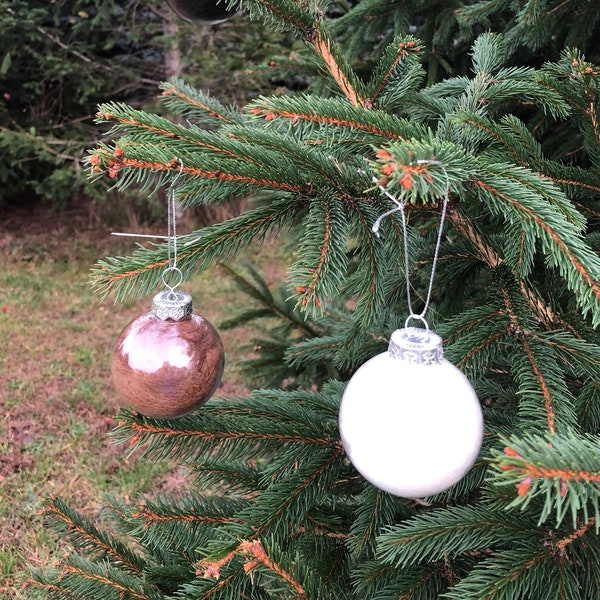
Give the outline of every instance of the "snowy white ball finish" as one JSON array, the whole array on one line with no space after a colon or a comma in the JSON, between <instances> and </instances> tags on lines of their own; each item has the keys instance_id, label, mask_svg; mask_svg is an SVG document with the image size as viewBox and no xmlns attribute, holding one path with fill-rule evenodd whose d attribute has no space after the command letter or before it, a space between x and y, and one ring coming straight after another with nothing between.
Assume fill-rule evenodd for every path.
<instances>
[{"instance_id":1,"label":"snowy white ball finish","mask_svg":"<svg viewBox=\"0 0 600 600\"><path fill-rule=\"evenodd\" d=\"M376 487L400 497L413 498L428 496L444 491L460 480L471 467L479 452L483 437L483 416L475 391L463 373L443 356L441 338L429 330L407 327L392 334L388 351L375 356L361 366L348 383L342 398L339 417L340 434L347 456L359 472Z\"/></svg>"}]
</instances>

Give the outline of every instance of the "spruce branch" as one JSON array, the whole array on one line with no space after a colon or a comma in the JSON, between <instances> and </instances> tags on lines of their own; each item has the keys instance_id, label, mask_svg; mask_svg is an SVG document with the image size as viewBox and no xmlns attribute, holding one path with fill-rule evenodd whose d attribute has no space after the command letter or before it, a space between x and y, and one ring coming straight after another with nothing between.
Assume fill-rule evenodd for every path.
<instances>
[{"instance_id":1,"label":"spruce branch","mask_svg":"<svg viewBox=\"0 0 600 600\"><path fill-rule=\"evenodd\" d=\"M124 598L135 600L163 600L164 596L157 588L144 582L143 579L127 574L103 562L97 563L73 555L60 565L60 573L57 573L51 584L40 582L45 589L51 588L51 593L57 593L53 597L63 600L70 598L85 600L100 598L108 600L120 600Z\"/></svg>"},{"instance_id":2,"label":"spruce branch","mask_svg":"<svg viewBox=\"0 0 600 600\"><path fill-rule=\"evenodd\" d=\"M375 555L376 538L383 529L392 525L400 515L406 516L412 511L393 496L365 482L360 499L360 507L350 529L347 542L348 549L355 558Z\"/></svg>"},{"instance_id":3,"label":"spruce branch","mask_svg":"<svg viewBox=\"0 0 600 600\"><path fill-rule=\"evenodd\" d=\"M140 576L146 567L146 562L142 556L138 554L114 537L99 529L95 525L90 519L75 512L61 498L51 498L46 503L43 510L45 517L53 522L68 538L73 544L83 551L100 559L105 558L127 571Z\"/></svg>"},{"instance_id":4,"label":"spruce branch","mask_svg":"<svg viewBox=\"0 0 600 600\"><path fill-rule=\"evenodd\" d=\"M260 308L246 311L234 318L221 323L221 327L227 329L265 317L274 317L286 324L287 328L300 331L304 335L315 337L321 332L319 326L294 310L291 303L281 296L284 292L274 294L256 269L250 264L245 264L245 272L228 264L222 264L221 268L232 278L241 291L258 303Z\"/></svg>"},{"instance_id":5,"label":"spruce branch","mask_svg":"<svg viewBox=\"0 0 600 600\"><path fill-rule=\"evenodd\" d=\"M340 386L330 384L318 392L297 391L261 390L243 398L214 399L202 407L201 419L193 416L169 420L153 420L137 414L123 413L126 419L119 423L114 435L121 441L129 440L133 447L143 444L145 454L158 459L175 456L184 462L192 464L214 458L244 462L265 457L273 466L290 460L281 449L304 456L313 452L337 453L341 446L331 422L337 422L337 408L341 394Z\"/></svg>"},{"instance_id":6,"label":"spruce branch","mask_svg":"<svg viewBox=\"0 0 600 600\"><path fill-rule=\"evenodd\" d=\"M562 165L560 165L561 176L546 174L549 179L555 183L562 185L568 188L579 188L584 190L588 190L594 193L600 193L600 185L592 183L591 181L579 180L574 178L565 178L564 176L565 172L575 174L581 178L588 178L597 181L597 177L591 176L576 169L568 169ZM590 211L590 206L580 204L583 211ZM596 217L599 214L594 213ZM553 169L556 169L555 164Z\"/></svg>"},{"instance_id":7,"label":"spruce branch","mask_svg":"<svg viewBox=\"0 0 600 600\"><path fill-rule=\"evenodd\" d=\"M564 373L553 352L544 344L538 341L533 324L517 290L511 288L509 283L499 281L499 292L510 324L507 333L519 343L513 347L510 356L512 371L519 386L519 409L528 422L528 428L546 428L550 436L555 433L558 424L562 431L576 426L573 398L565 382Z\"/></svg>"},{"instance_id":8,"label":"spruce branch","mask_svg":"<svg viewBox=\"0 0 600 600\"><path fill-rule=\"evenodd\" d=\"M559 327L570 332L577 337L582 336L573 325L565 320L563 317L553 310L552 306L545 301L529 282L521 281L519 285L522 295L530 307L532 312L548 330L554 330Z\"/></svg>"},{"instance_id":9,"label":"spruce branch","mask_svg":"<svg viewBox=\"0 0 600 600\"><path fill-rule=\"evenodd\" d=\"M332 41L322 28L318 27L314 29L309 40L317 53L321 58L327 70L339 88L342 93L353 106L369 107L363 90L362 85L349 66L338 53Z\"/></svg>"},{"instance_id":10,"label":"spruce branch","mask_svg":"<svg viewBox=\"0 0 600 600\"><path fill-rule=\"evenodd\" d=\"M249 144L243 147L238 144L236 150L217 145L215 140L210 144L206 143L199 144L205 152L201 155L194 156L189 147L170 150L157 158L161 150L148 142L129 144L125 142L110 155L110 151L102 150L89 159L95 163L95 168L100 169L102 165L120 188L125 189L133 183L139 184L149 180L151 175L158 175L159 184L166 183L175 175L180 173L184 176L215 181L222 184L235 184L239 186L246 186L300 193L310 191L310 186L296 178L292 181L286 180L281 169L281 155L278 163L275 154ZM225 156L229 161L218 160L211 152ZM180 155L173 159L174 150ZM181 168L179 159L185 165ZM129 155L125 157L125 149Z\"/></svg>"},{"instance_id":11,"label":"spruce branch","mask_svg":"<svg viewBox=\"0 0 600 600\"><path fill-rule=\"evenodd\" d=\"M400 570L383 563L378 559L364 562L355 569L356 576L354 584L357 597L365 598L376 594L376 598L400 600L430 600L434 598L442 598L444 593L448 588L448 583L454 578L447 562L440 562L408 567Z\"/></svg>"},{"instance_id":12,"label":"spruce branch","mask_svg":"<svg viewBox=\"0 0 600 600\"><path fill-rule=\"evenodd\" d=\"M480 374L485 373L493 364L496 349L511 333L510 325L511 323L506 311L495 303L490 303L465 311L459 316L449 321L440 328L440 332L447 346L445 353L451 361L461 368L466 369L476 378Z\"/></svg>"},{"instance_id":13,"label":"spruce branch","mask_svg":"<svg viewBox=\"0 0 600 600\"><path fill-rule=\"evenodd\" d=\"M295 28L307 43L311 45L320 58L325 69L332 78L342 93L353 106L365 106L366 102L362 84L337 47L336 43L331 39L322 23L323 16L316 8L309 10L309 4L286 1L271 2L270 0L253 0L249 7L251 18L255 9L260 13L269 15L286 26Z\"/></svg>"},{"instance_id":14,"label":"spruce branch","mask_svg":"<svg viewBox=\"0 0 600 600\"><path fill-rule=\"evenodd\" d=\"M323 199L319 202L312 202L306 221L306 233L299 246L298 258L291 269L293 286L300 295L299 305L310 313L321 312L322 298L334 296L338 293L345 279L347 264L347 255L345 251L345 241L347 237L348 218L340 202L335 199Z\"/></svg>"},{"instance_id":15,"label":"spruce branch","mask_svg":"<svg viewBox=\"0 0 600 600\"><path fill-rule=\"evenodd\" d=\"M247 144L245 156L221 160L206 152L198 153L188 147L175 149L178 155L175 159L172 151L166 152L149 142L144 144L124 145L113 150L101 149L89 159L101 173L103 168L114 181L115 186L123 190L135 185L143 192L169 184L178 176L186 178L177 186L176 197L186 206L197 204L220 203L226 200L245 197L258 191L266 192L293 193L301 197L311 197L314 193L312 184L301 172L283 173L281 155ZM131 156L124 157L123 146ZM256 156L257 150L261 157Z\"/></svg>"},{"instance_id":16,"label":"spruce branch","mask_svg":"<svg viewBox=\"0 0 600 600\"><path fill-rule=\"evenodd\" d=\"M487 238L471 219L467 219L457 207L450 205L447 212L447 217L452 225L470 244L479 260L495 272L505 261L493 242ZM529 281L523 280L518 283L523 297L527 302L531 311L548 329L552 330L561 327L578 335L573 326L562 318L540 295L539 291L535 289Z\"/></svg>"},{"instance_id":17,"label":"spruce branch","mask_svg":"<svg viewBox=\"0 0 600 600\"><path fill-rule=\"evenodd\" d=\"M35 571L33 575L26 583L24 588L32 591L36 598L44 598L48 600L82 600L82 597L54 582L59 578L57 572L39 572Z\"/></svg>"},{"instance_id":18,"label":"spruce branch","mask_svg":"<svg viewBox=\"0 0 600 600\"><path fill-rule=\"evenodd\" d=\"M306 143L303 139L296 140L295 136L287 135L283 140L280 133L260 130L259 128L237 127L229 127L224 129L225 133L254 146L260 147L277 153L280 158L288 157L295 168L302 171L306 180L310 182L310 186L316 189L324 187L332 189L337 189L340 196L349 192L344 190L344 183L349 182L350 192L360 185L361 179L358 171L336 161L327 151L323 151L319 146Z\"/></svg>"},{"instance_id":19,"label":"spruce branch","mask_svg":"<svg viewBox=\"0 0 600 600\"><path fill-rule=\"evenodd\" d=\"M361 204L350 198L349 202L358 217L359 223L358 228L362 243L358 249L358 263L359 267L356 271L354 276L349 276L345 284L345 290L350 295L358 298L354 313L358 323L365 327L374 320L378 304L377 299L383 297L383 283L385 279L383 274L386 270L384 261L377 260L381 254L378 250L378 241L372 233L372 225L378 216L372 206Z\"/></svg>"},{"instance_id":20,"label":"spruce branch","mask_svg":"<svg viewBox=\"0 0 600 600\"><path fill-rule=\"evenodd\" d=\"M192 570L193 564L198 558L198 549L216 538L218 530L232 523L243 524L234 516L251 502L243 498L221 496L216 494L205 496L194 494L178 497L171 497L156 494L152 496L146 496L138 504L133 506L132 519L133 531L139 544L159 556L166 555L162 562L179 564Z\"/></svg>"},{"instance_id":21,"label":"spruce branch","mask_svg":"<svg viewBox=\"0 0 600 600\"><path fill-rule=\"evenodd\" d=\"M226 260L247 247L255 240L263 238L271 231L276 231L291 225L304 208L301 203L290 203L285 199L248 211L243 215L204 229L187 237L178 252L178 264L187 277L195 270L205 269L218 260ZM160 284L162 271L168 266L168 249L165 245L146 247L141 247L129 257L115 257L98 262L91 275L93 288L100 293L103 299L113 293L116 301L123 301L135 295L146 295Z\"/></svg>"},{"instance_id":22,"label":"spruce branch","mask_svg":"<svg viewBox=\"0 0 600 600\"><path fill-rule=\"evenodd\" d=\"M499 147L513 157L516 162L523 166L530 166L532 161L537 162L541 160L541 147L527 128L513 115L504 115L499 123L480 114L468 112L458 112L455 118L457 122L463 123L481 132L489 143Z\"/></svg>"},{"instance_id":23,"label":"spruce branch","mask_svg":"<svg viewBox=\"0 0 600 600\"><path fill-rule=\"evenodd\" d=\"M576 408L578 415L578 421L583 431L600 431L600 382L597 378L592 376L587 381L582 387L578 395L576 402Z\"/></svg>"},{"instance_id":24,"label":"spruce branch","mask_svg":"<svg viewBox=\"0 0 600 600\"><path fill-rule=\"evenodd\" d=\"M256 442L268 440L276 444L294 443L330 447L333 441L322 437L306 437L302 434L284 431L272 434L266 432L256 431L237 432L219 428L199 426L195 423L187 423L190 427L181 427L185 423L176 422L172 426L137 415L129 418L127 422L123 421L119 428L115 429L115 436L122 436L126 431L132 444L139 445L149 440L150 444L144 448L144 454L161 458L163 453L176 450L181 460L194 460L197 455L203 453L204 447L200 446L200 442L208 442L213 449L217 443L245 442L253 446Z\"/></svg>"},{"instance_id":25,"label":"spruce branch","mask_svg":"<svg viewBox=\"0 0 600 600\"><path fill-rule=\"evenodd\" d=\"M102 572L98 572L90 565L83 566L71 564L67 564L62 567L62 579L79 578L83 580L88 580L94 584L98 584L106 588L109 594L112 591L117 593L122 598L125 594L131 598L141 600L146 600L149 598L144 591L135 589L129 584L121 582L118 577L111 577Z\"/></svg>"},{"instance_id":26,"label":"spruce branch","mask_svg":"<svg viewBox=\"0 0 600 600\"><path fill-rule=\"evenodd\" d=\"M241 513L245 516L251 517L251 521L257 524L256 532L258 536L279 534L288 536L293 527L292 523L301 523L307 518L306 511L316 504L326 492L328 488L334 484L337 472L333 467L344 455L344 451L340 443L338 446L327 450L315 450L310 456L298 463L298 467L291 475L282 478L269 486L252 507Z\"/></svg>"},{"instance_id":27,"label":"spruce branch","mask_svg":"<svg viewBox=\"0 0 600 600\"><path fill-rule=\"evenodd\" d=\"M374 108L368 109L359 105L355 106L340 98L316 98L312 96L288 96L263 98L248 105L248 112L256 117L263 118L270 122L279 118L288 120L292 125L299 121L304 121L324 127L323 137L331 132L331 128L342 128L351 131L355 136L359 133L364 135L377 136L381 141L398 140L411 136L424 128L407 120Z\"/></svg>"},{"instance_id":28,"label":"spruce branch","mask_svg":"<svg viewBox=\"0 0 600 600\"><path fill-rule=\"evenodd\" d=\"M514 549L506 549L496 553L475 565L470 572L446 593L444 597L453 600L505 600L522 597L529 598L560 597L560 590L569 588L568 583L563 580L571 575L564 569L552 568L553 559L548 550L531 542Z\"/></svg>"},{"instance_id":29,"label":"spruce branch","mask_svg":"<svg viewBox=\"0 0 600 600\"><path fill-rule=\"evenodd\" d=\"M503 263L503 258L494 245L473 221L469 219L455 206L451 204L448 208L447 215L448 219L461 235L469 241L477 257L489 268L495 269Z\"/></svg>"},{"instance_id":30,"label":"spruce branch","mask_svg":"<svg viewBox=\"0 0 600 600\"><path fill-rule=\"evenodd\" d=\"M162 524L167 523L202 524L222 524L232 521L231 515L220 512L215 514L208 514L204 505L201 513L198 506L202 506L204 502L195 497L194 499L190 499L182 506L174 507L170 504L168 505L163 501L156 501L152 502L147 499L139 506L138 511L131 516L141 519L144 523L143 527L145 528L158 523ZM236 506L236 510L240 509L239 502Z\"/></svg>"},{"instance_id":31,"label":"spruce branch","mask_svg":"<svg viewBox=\"0 0 600 600\"><path fill-rule=\"evenodd\" d=\"M305 2L296 2L292 0L279 0L275 1L269 0L234 0L246 10L250 18L256 19L269 20L277 26L295 31L299 36L304 37L309 35L319 17L316 4Z\"/></svg>"},{"instance_id":32,"label":"spruce branch","mask_svg":"<svg viewBox=\"0 0 600 600\"><path fill-rule=\"evenodd\" d=\"M509 209L508 217L516 218L529 230L534 229L537 238L541 240L549 264L557 267L559 271L572 291L584 315L591 313L591 319L594 326L600 324L600 261L585 243L580 232L548 203L542 202L532 194L533 190L529 183L509 176L501 175L501 171L506 174L507 165L486 165L485 171L480 171L476 184L482 190L484 199L489 200L488 206L497 214ZM510 194L500 189L507 184L511 190ZM509 171L514 172L514 166Z\"/></svg>"},{"instance_id":33,"label":"spruce branch","mask_svg":"<svg viewBox=\"0 0 600 600\"><path fill-rule=\"evenodd\" d=\"M589 378L600 363L600 346L594 342L592 337L589 341L584 340L580 334L576 335L568 331L548 331L534 334L536 340L551 347L564 366L564 369L574 373L578 377Z\"/></svg>"},{"instance_id":34,"label":"spruce branch","mask_svg":"<svg viewBox=\"0 0 600 600\"><path fill-rule=\"evenodd\" d=\"M551 387L547 380L543 370L541 369L534 352L525 336L520 336L520 341L529 361L531 369L534 375L543 398L544 406L547 418L547 426L549 434L554 434L556 430L556 414L555 407L558 401L554 397L551 391Z\"/></svg>"},{"instance_id":35,"label":"spruce branch","mask_svg":"<svg viewBox=\"0 0 600 600\"><path fill-rule=\"evenodd\" d=\"M255 588L246 574L243 563L236 561L235 567L228 565L235 557L235 551L221 560L214 563L207 562L205 567L199 563L196 580L185 587L185 593L194 598L211 600L221 594L223 598L230 600L238 600L236 599L250 600L255 593ZM229 566L227 574L222 576L221 567Z\"/></svg>"},{"instance_id":36,"label":"spruce branch","mask_svg":"<svg viewBox=\"0 0 600 600\"><path fill-rule=\"evenodd\" d=\"M243 119L239 112L232 108L225 107L216 99L177 78L171 78L168 82L161 84L163 102L172 114L184 116L189 120L196 122L203 122L219 126L225 124L241 123Z\"/></svg>"},{"instance_id":37,"label":"spruce branch","mask_svg":"<svg viewBox=\"0 0 600 600\"><path fill-rule=\"evenodd\" d=\"M256 539L251 541L247 540L243 540L240 544L239 549L241 554L246 555L250 560L246 561L245 568L246 572L250 572L260 564L276 574L280 578L286 582L291 588L295 594L297 600L301 600L307 597L304 589L301 584L296 581L291 573L272 560L265 550L263 545L260 540Z\"/></svg>"},{"instance_id":38,"label":"spruce branch","mask_svg":"<svg viewBox=\"0 0 600 600\"><path fill-rule=\"evenodd\" d=\"M600 463L598 459L600 455L597 441L591 436L572 433L562 433L549 437L534 435L502 440L506 445L503 452L493 451L490 482L498 488L512 487L517 493L506 508L535 509L539 515L539 524L543 523L553 514L558 527L570 512L574 531L578 528L577 521L581 514L586 522L590 519L589 511L593 512L596 534L599 529Z\"/></svg>"},{"instance_id":39,"label":"spruce branch","mask_svg":"<svg viewBox=\"0 0 600 600\"><path fill-rule=\"evenodd\" d=\"M218 580L221 578L221 569L231 561L236 556L237 550L239 547L239 542L235 548L217 560L203 559L196 564L196 572L198 576L205 578L212 578Z\"/></svg>"},{"instance_id":40,"label":"spruce branch","mask_svg":"<svg viewBox=\"0 0 600 600\"><path fill-rule=\"evenodd\" d=\"M591 517L580 525L578 529L569 535L556 542L556 548L559 553L563 554L566 550L568 546L574 543L587 534L592 527L597 531L596 521L596 517Z\"/></svg>"},{"instance_id":41,"label":"spruce branch","mask_svg":"<svg viewBox=\"0 0 600 600\"><path fill-rule=\"evenodd\" d=\"M490 548L507 547L530 539L532 523L527 518L518 518L492 510L483 503L469 506L455 506L447 508L439 508L413 517L400 524L387 526L377 539L378 555L383 562L392 565L398 569L425 562L434 562L445 559L452 559L463 554L475 555Z\"/></svg>"},{"instance_id":42,"label":"spruce branch","mask_svg":"<svg viewBox=\"0 0 600 600\"><path fill-rule=\"evenodd\" d=\"M261 480L259 468L249 460L247 465L239 461L233 465L228 459L206 458L197 461L188 466L193 483L198 485L222 487L227 489L232 495L252 495L265 486Z\"/></svg>"},{"instance_id":43,"label":"spruce branch","mask_svg":"<svg viewBox=\"0 0 600 600\"><path fill-rule=\"evenodd\" d=\"M225 148L221 148L216 144L217 139L215 135L191 124L183 125L161 116L135 109L122 103L113 102L100 105L96 114L97 123L111 123L112 127L109 134L114 135L121 133L129 134L128 142L140 145L146 140L155 140L154 136L186 142L197 147L203 147L230 157L235 157L235 153L230 152ZM108 166L116 169L120 168L119 159L123 157L124 149L117 150L112 162ZM101 155L101 159L106 158Z\"/></svg>"},{"instance_id":44,"label":"spruce branch","mask_svg":"<svg viewBox=\"0 0 600 600\"><path fill-rule=\"evenodd\" d=\"M521 241L505 247L506 256L502 256L476 232L472 223L460 217L459 207L450 206L448 217L473 242L485 262L495 267L504 262L510 265L521 280L531 271L537 240L541 239L550 265L556 266L574 293L584 315L590 311L593 325L600 323L600 261L587 245L581 234L583 219L548 181L527 169L506 165L502 167L473 159L471 165L476 174L469 177L464 155L451 145L440 148L420 144L398 143L390 146L389 151L380 151L377 159L372 165L382 184L392 191L399 190L412 202L421 201L429 192L435 195L443 194L444 178L437 173L436 165L426 165L427 155L434 156L442 163L451 184L456 180L473 178L477 187L482 191L481 198L495 214L501 214L508 222L509 232L521 231Z\"/></svg>"},{"instance_id":45,"label":"spruce branch","mask_svg":"<svg viewBox=\"0 0 600 600\"><path fill-rule=\"evenodd\" d=\"M255 591L266 589L267 597L270 597L269 591L279 594L285 593L287 598L291 592L296 600L305 600L312 597L299 580L298 572L304 570L301 564L295 561L291 563L284 553L272 543L266 549L264 543L258 538L239 540L233 549L215 560L208 558L197 563L197 573L200 578L222 581L222 571L227 568L229 578L235 573L245 572ZM243 566L232 573L229 566L239 558L243 559ZM254 580L257 574L262 575L256 585Z\"/></svg>"},{"instance_id":46,"label":"spruce branch","mask_svg":"<svg viewBox=\"0 0 600 600\"><path fill-rule=\"evenodd\" d=\"M367 84L368 106L372 107L380 103L388 104L386 96L392 96L395 102L413 92L422 79L424 75L419 59L419 55L422 51L422 42L411 36L402 36L392 41L382 56L373 71L373 75ZM398 81L402 81L402 85L398 85Z\"/></svg>"}]
</instances>

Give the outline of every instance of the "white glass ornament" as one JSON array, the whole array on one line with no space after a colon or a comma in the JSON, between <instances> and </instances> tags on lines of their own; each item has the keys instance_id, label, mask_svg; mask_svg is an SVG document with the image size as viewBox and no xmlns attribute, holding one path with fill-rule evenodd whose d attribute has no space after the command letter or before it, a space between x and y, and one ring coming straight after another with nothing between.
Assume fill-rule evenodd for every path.
<instances>
[{"instance_id":1,"label":"white glass ornament","mask_svg":"<svg viewBox=\"0 0 600 600\"><path fill-rule=\"evenodd\" d=\"M460 480L469 470L479 453L483 436L483 415L475 392L464 373L443 357L442 338L427 329L406 327L393 332L387 352L374 356L358 369L347 385L341 403L339 419L341 438L348 457L359 472L376 487L395 495L408 498L424 497L444 491Z\"/></svg>"}]
</instances>

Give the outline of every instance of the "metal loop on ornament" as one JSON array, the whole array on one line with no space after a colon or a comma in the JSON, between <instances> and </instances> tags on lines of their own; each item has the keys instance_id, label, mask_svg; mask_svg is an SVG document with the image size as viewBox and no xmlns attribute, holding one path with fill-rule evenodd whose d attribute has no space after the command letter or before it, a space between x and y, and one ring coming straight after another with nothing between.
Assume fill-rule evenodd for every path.
<instances>
[{"instance_id":1,"label":"metal loop on ornament","mask_svg":"<svg viewBox=\"0 0 600 600\"><path fill-rule=\"evenodd\" d=\"M405 323L404 327L407 328L409 323L412 319L416 319L421 321L425 326L426 331L429 332L430 330L428 323L422 314L416 315L418 314L410 314L405 321Z\"/></svg>"},{"instance_id":2,"label":"metal loop on ornament","mask_svg":"<svg viewBox=\"0 0 600 600\"><path fill-rule=\"evenodd\" d=\"M181 270L177 267L168 267L162 272L161 276L162 282L169 292L170 296L175 294L175 289L182 283L183 279L183 274ZM177 273L177 281L173 284L167 283L167 276L171 273Z\"/></svg>"}]
</instances>

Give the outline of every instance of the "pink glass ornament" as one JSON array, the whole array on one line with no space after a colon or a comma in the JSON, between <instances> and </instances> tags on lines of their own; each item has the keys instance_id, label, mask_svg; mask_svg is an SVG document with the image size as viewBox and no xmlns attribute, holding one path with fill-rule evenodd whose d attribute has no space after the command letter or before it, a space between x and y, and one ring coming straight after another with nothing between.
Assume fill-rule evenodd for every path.
<instances>
[{"instance_id":1,"label":"pink glass ornament","mask_svg":"<svg viewBox=\"0 0 600 600\"><path fill-rule=\"evenodd\" d=\"M190 295L182 292L162 291L154 297L152 310L140 315L131 321L120 335L113 354L111 370L114 384L118 392L129 406L143 415L154 418L174 418L185 414L199 407L209 399L219 385L224 366L224 354L222 342L215 328L205 319L192 311L192 300Z\"/></svg>"}]
</instances>

